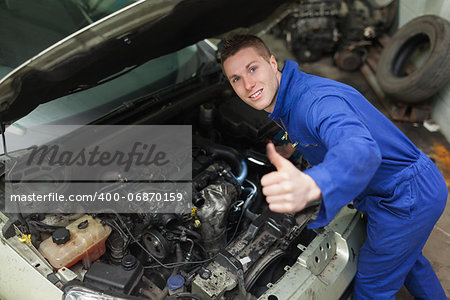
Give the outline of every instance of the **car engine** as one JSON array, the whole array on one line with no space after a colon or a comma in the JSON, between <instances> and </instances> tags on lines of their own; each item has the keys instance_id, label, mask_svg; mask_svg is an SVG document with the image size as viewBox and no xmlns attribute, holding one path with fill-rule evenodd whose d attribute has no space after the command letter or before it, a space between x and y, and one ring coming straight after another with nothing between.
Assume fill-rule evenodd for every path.
<instances>
[{"instance_id":1,"label":"car engine","mask_svg":"<svg viewBox=\"0 0 450 300\"><path fill-rule=\"evenodd\" d=\"M386 1L380 5L375 1L367 1L353 0L349 1L335 0L301 0L296 2L291 11L273 30L275 34L286 41L288 47L296 56L300 62L309 62L317 60L327 53L334 53L334 59L337 66L345 71L352 71L358 68L362 62L368 46L373 44L376 39L391 28L395 21L399 3L395 1Z\"/></svg>"}]
</instances>

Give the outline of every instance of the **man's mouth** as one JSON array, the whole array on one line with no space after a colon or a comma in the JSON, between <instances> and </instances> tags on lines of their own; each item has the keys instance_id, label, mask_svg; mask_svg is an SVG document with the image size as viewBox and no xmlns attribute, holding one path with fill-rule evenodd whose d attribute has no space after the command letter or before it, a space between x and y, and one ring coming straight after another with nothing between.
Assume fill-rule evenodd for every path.
<instances>
[{"instance_id":1,"label":"man's mouth","mask_svg":"<svg viewBox=\"0 0 450 300\"><path fill-rule=\"evenodd\" d=\"M254 99L258 98L262 93L263 89L261 89L257 91L256 92L249 96L249 98Z\"/></svg>"}]
</instances>

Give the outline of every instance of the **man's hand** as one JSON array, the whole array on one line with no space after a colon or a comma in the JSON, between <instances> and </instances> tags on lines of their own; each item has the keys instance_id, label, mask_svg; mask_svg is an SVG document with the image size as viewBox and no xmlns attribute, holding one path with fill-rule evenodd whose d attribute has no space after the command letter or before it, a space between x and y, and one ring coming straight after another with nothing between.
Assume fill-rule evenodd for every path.
<instances>
[{"instance_id":1,"label":"man's hand","mask_svg":"<svg viewBox=\"0 0 450 300\"><path fill-rule=\"evenodd\" d=\"M262 177L261 182L263 187L262 191L265 196L271 210L275 212L284 213L297 212L303 210L309 202L319 199L321 195L321 191L317 184L309 175L305 174L298 169L288 160L280 155L276 150L274 144L270 143L267 146L267 155L272 164L276 167L277 171L272 172Z\"/></svg>"}]
</instances>

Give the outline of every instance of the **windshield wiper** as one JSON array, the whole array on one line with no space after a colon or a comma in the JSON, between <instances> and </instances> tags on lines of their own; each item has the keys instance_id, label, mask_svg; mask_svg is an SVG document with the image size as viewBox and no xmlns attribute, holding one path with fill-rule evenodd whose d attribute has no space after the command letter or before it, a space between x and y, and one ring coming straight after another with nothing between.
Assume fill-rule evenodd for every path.
<instances>
[{"instance_id":1,"label":"windshield wiper","mask_svg":"<svg viewBox=\"0 0 450 300\"><path fill-rule=\"evenodd\" d=\"M122 115L131 110L133 110L133 114L137 113L145 109L146 110L159 104L162 103L168 99L175 99L175 98L188 90L196 90L204 84L197 76L188 80L175 84L167 86L157 91L141 97L132 100L126 101L121 104L98 118L89 123L89 125L101 124L107 120L116 116ZM136 111L136 107L140 108ZM128 117L125 114L124 118Z\"/></svg>"},{"instance_id":2,"label":"windshield wiper","mask_svg":"<svg viewBox=\"0 0 450 300\"><path fill-rule=\"evenodd\" d=\"M104 78L93 84L87 85L78 86L74 89L65 94L65 96L80 92L84 90L90 89L94 87L98 86L113 80L126 74L132 71L138 67L140 65L134 65L121 71L108 77Z\"/></svg>"}]
</instances>

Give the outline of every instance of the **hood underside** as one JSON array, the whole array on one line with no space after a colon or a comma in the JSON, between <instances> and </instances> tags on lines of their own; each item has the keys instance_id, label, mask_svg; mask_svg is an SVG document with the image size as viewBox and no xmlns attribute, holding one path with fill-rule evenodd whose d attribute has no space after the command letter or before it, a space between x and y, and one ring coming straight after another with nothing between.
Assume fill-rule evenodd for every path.
<instances>
[{"instance_id":1,"label":"hood underside","mask_svg":"<svg viewBox=\"0 0 450 300\"><path fill-rule=\"evenodd\" d=\"M94 86L100 81L127 68L140 65L154 58L173 52L205 38L218 36L237 28L246 28L269 19L280 12L288 1L266 0L239 1L234 0L181 0L176 1L141 1L88 26L57 43L20 66L0 81L0 122L9 123L24 116L41 104L74 92Z\"/></svg>"}]
</instances>

